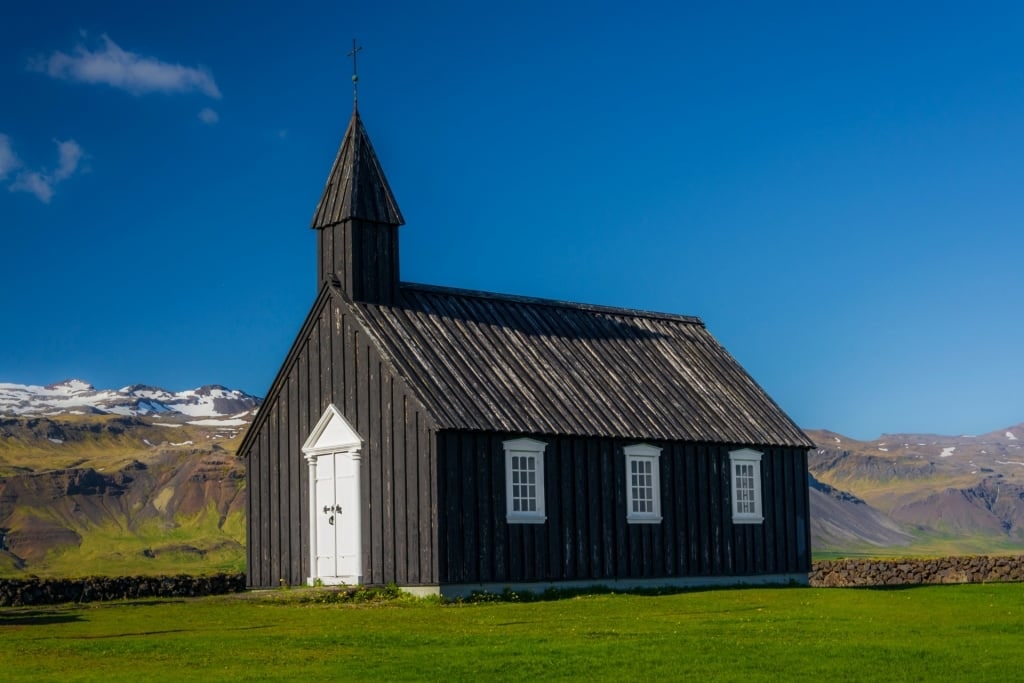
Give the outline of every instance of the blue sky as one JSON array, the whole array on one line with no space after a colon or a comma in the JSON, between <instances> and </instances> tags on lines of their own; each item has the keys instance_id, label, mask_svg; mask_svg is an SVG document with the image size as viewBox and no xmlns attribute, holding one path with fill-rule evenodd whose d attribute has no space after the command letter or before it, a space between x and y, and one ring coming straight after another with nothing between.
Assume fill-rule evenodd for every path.
<instances>
[{"instance_id":1,"label":"blue sky","mask_svg":"<svg viewBox=\"0 0 1024 683\"><path fill-rule=\"evenodd\" d=\"M78 376L104 388L140 382L178 390L212 382L264 394L316 292L315 236L308 226L351 111L351 39L360 40L360 111L408 224L401 229L402 278L411 281L696 315L800 425L871 439L884 432L982 433L1024 421L1024 305L1024 6L1017 3L606 3L290 2L273 8L237 2L38 2L5 8L0 28L0 288L3 298L0 381L43 384Z\"/></svg>"}]
</instances>

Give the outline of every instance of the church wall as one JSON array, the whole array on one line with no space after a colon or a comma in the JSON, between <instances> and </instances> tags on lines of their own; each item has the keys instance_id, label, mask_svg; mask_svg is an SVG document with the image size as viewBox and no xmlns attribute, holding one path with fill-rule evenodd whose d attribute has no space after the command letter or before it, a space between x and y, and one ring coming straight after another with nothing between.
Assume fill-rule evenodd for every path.
<instances>
[{"instance_id":1,"label":"church wall","mask_svg":"<svg viewBox=\"0 0 1024 683\"><path fill-rule=\"evenodd\" d=\"M363 581L369 584L436 585L436 505L434 471L434 441L427 416L400 380L396 380L342 299L322 296L299 336L261 409L263 416L248 453L247 486L249 501L248 540L248 582L253 588L303 584L309 576L309 471L301 447L329 403L334 403L364 440L361 469Z\"/></svg>"},{"instance_id":2,"label":"church wall","mask_svg":"<svg viewBox=\"0 0 1024 683\"><path fill-rule=\"evenodd\" d=\"M333 273L340 280L342 289L354 300L388 304L393 302L398 295L399 283L399 252L398 227L356 220L342 222L331 227L318 230L318 275L322 279Z\"/></svg>"},{"instance_id":3,"label":"church wall","mask_svg":"<svg viewBox=\"0 0 1024 683\"><path fill-rule=\"evenodd\" d=\"M655 524L628 524L626 519L625 456L622 448L638 441L529 435L547 444L544 459L546 523L540 524L511 524L506 521L505 459L502 441L524 435L443 432L439 435L438 461L441 526L439 530L440 574L442 584L706 577L806 574L810 567L810 538L805 449L756 447L763 455L761 468L764 521L759 524L733 524L730 503L729 451L742 447L736 445L648 442L663 449L659 460L662 522Z\"/></svg>"}]
</instances>

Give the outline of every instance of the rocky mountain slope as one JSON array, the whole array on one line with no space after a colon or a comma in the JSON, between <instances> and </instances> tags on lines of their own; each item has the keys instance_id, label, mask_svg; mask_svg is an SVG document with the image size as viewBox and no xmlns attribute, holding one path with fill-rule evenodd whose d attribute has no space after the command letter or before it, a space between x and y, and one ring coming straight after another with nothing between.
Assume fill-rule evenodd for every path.
<instances>
[{"instance_id":1,"label":"rocky mountain slope","mask_svg":"<svg viewBox=\"0 0 1024 683\"><path fill-rule=\"evenodd\" d=\"M1024 423L977 436L946 436L922 434L890 434L873 441L858 441L833 432L819 430L807 432L819 447L810 454L809 467L812 478L838 490L850 492L908 536L908 546L974 552L1020 549L1024 546ZM870 551L874 547L886 547L893 544L866 535L858 539L826 539L819 534L817 549ZM853 508L844 505L827 513L820 500L816 522L836 523L844 529L855 528Z\"/></svg>"},{"instance_id":2,"label":"rocky mountain slope","mask_svg":"<svg viewBox=\"0 0 1024 683\"><path fill-rule=\"evenodd\" d=\"M244 470L233 454L241 434L257 410L260 398L214 385L177 393L138 384L118 390L98 390L78 379L44 387L0 383L0 575L24 573L53 574L163 572L242 568L244 553Z\"/></svg>"},{"instance_id":3,"label":"rocky mountain slope","mask_svg":"<svg viewBox=\"0 0 1024 683\"><path fill-rule=\"evenodd\" d=\"M816 552L831 551L840 553L846 549L879 548L906 548L913 543L914 537L898 523L888 517L882 512L849 492L842 491L820 481L809 475L809 489L811 512L812 547Z\"/></svg>"}]
</instances>

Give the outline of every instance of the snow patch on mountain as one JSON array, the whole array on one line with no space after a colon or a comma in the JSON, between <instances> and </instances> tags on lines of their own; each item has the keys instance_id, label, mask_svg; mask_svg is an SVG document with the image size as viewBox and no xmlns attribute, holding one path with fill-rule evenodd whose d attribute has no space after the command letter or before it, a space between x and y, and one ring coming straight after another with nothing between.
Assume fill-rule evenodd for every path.
<instances>
[{"instance_id":1,"label":"snow patch on mountain","mask_svg":"<svg viewBox=\"0 0 1024 683\"><path fill-rule=\"evenodd\" d=\"M97 389L87 382L77 379L71 379L59 383L43 386L0 382L0 415L17 416L45 416L92 413L131 416L152 416L172 417L176 414L191 418L228 418L235 424L248 423L262 399L241 391L229 389L218 385L207 385L193 389L176 392L141 384L125 386L120 389Z\"/></svg>"},{"instance_id":2,"label":"snow patch on mountain","mask_svg":"<svg viewBox=\"0 0 1024 683\"><path fill-rule=\"evenodd\" d=\"M199 426L218 426L229 427L240 426L248 423L250 421L240 418L234 418L230 419L210 419L192 420L188 421L188 424Z\"/></svg>"}]
</instances>

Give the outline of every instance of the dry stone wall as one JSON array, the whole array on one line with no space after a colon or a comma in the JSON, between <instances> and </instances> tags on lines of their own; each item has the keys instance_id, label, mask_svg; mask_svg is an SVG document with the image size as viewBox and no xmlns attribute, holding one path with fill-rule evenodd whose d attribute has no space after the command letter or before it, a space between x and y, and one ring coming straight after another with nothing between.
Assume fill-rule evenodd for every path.
<instances>
[{"instance_id":1,"label":"dry stone wall","mask_svg":"<svg viewBox=\"0 0 1024 683\"><path fill-rule=\"evenodd\" d=\"M196 597L245 591L245 575L240 573L220 574L204 576L187 576L90 577L74 579L43 579L39 578L0 580L0 606L18 606L115 600L154 597Z\"/></svg>"},{"instance_id":2,"label":"dry stone wall","mask_svg":"<svg viewBox=\"0 0 1024 683\"><path fill-rule=\"evenodd\" d=\"M967 556L884 560L870 559L841 559L814 562L809 578L809 585L817 587L895 586L908 585L1001 582L1024 582L1024 555L1018 556Z\"/></svg>"},{"instance_id":3,"label":"dry stone wall","mask_svg":"<svg viewBox=\"0 0 1024 683\"><path fill-rule=\"evenodd\" d=\"M809 584L814 587L851 587L998 582L1024 582L1024 555L1016 556L976 556L885 560L869 559L841 559L815 562L809 575ZM37 578L0 580L0 606L19 606L100 601L154 597L197 597L246 591L245 573L220 574L204 576L187 576L90 577L75 579L45 579Z\"/></svg>"}]
</instances>

